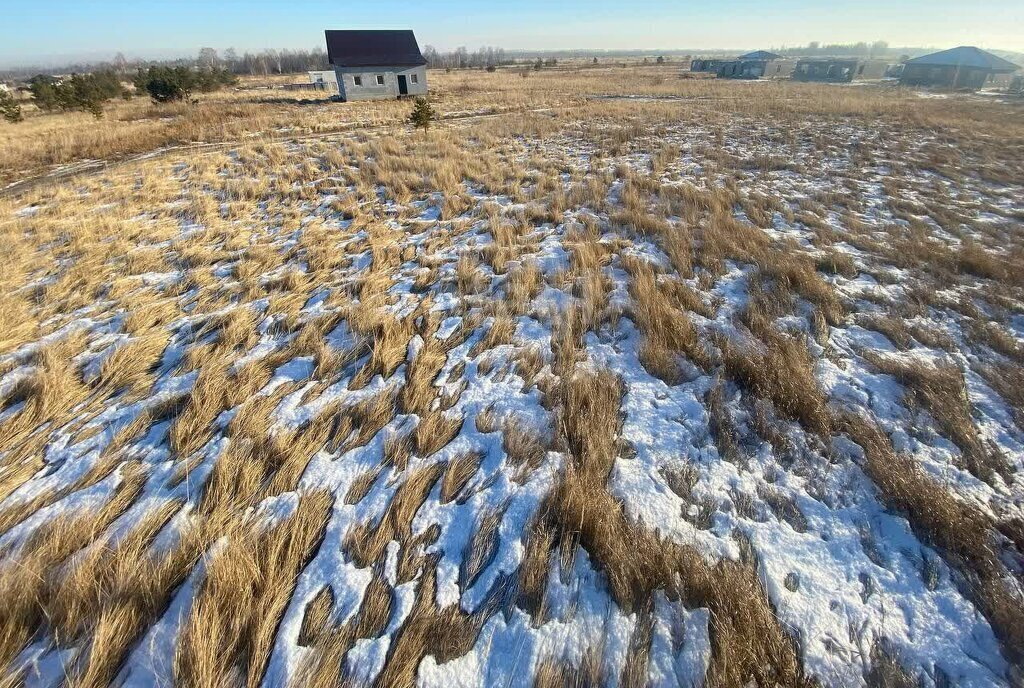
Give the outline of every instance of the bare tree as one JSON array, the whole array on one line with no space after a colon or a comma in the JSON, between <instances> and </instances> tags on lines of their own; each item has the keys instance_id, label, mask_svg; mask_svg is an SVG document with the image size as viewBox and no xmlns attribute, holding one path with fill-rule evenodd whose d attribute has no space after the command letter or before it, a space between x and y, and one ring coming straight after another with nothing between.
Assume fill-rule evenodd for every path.
<instances>
[{"instance_id":1,"label":"bare tree","mask_svg":"<svg viewBox=\"0 0 1024 688\"><path fill-rule=\"evenodd\" d=\"M200 67L211 69L218 68L220 61L216 49L209 47L202 47L199 52L197 63Z\"/></svg>"},{"instance_id":2,"label":"bare tree","mask_svg":"<svg viewBox=\"0 0 1024 688\"><path fill-rule=\"evenodd\" d=\"M234 47L229 47L224 52L224 60L228 69L234 71L236 65L239 59L237 52Z\"/></svg>"}]
</instances>

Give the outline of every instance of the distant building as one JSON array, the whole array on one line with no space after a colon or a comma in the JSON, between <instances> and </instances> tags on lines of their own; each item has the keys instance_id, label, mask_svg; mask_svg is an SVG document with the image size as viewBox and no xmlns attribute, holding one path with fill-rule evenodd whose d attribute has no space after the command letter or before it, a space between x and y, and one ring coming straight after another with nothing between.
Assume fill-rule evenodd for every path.
<instances>
[{"instance_id":1,"label":"distant building","mask_svg":"<svg viewBox=\"0 0 1024 688\"><path fill-rule=\"evenodd\" d=\"M768 51L758 50L740 56L736 59L743 61L750 60L767 61L778 60L782 58L782 56Z\"/></svg>"},{"instance_id":2,"label":"distant building","mask_svg":"<svg viewBox=\"0 0 1024 688\"><path fill-rule=\"evenodd\" d=\"M792 78L797 81L814 82L829 82L836 83L880 79L885 77L889 65L883 60L866 60L855 58L808 58L799 60L796 65Z\"/></svg>"},{"instance_id":3,"label":"distant building","mask_svg":"<svg viewBox=\"0 0 1024 688\"><path fill-rule=\"evenodd\" d=\"M963 46L907 60L900 78L900 84L914 86L925 86L958 90L978 90L996 75L1007 75L1019 70L1019 66L990 53L975 47Z\"/></svg>"},{"instance_id":4,"label":"distant building","mask_svg":"<svg viewBox=\"0 0 1024 688\"><path fill-rule=\"evenodd\" d=\"M884 74L884 78L890 78L899 79L903 72L905 65L901 62L899 63L889 63L886 67Z\"/></svg>"},{"instance_id":5,"label":"distant building","mask_svg":"<svg viewBox=\"0 0 1024 688\"><path fill-rule=\"evenodd\" d=\"M719 65L726 61L721 59L714 59L699 58L691 60L690 71L693 72L716 73Z\"/></svg>"},{"instance_id":6,"label":"distant building","mask_svg":"<svg viewBox=\"0 0 1024 688\"><path fill-rule=\"evenodd\" d=\"M426 61L421 53L413 31L408 30L325 30L329 63L333 68L341 97L344 101L393 98L405 95L425 95L427 91Z\"/></svg>"},{"instance_id":7,"label":"distant building","mask_svg":"<svg viewBox=\"0 0 1024 688\"><path fill-rule=\"evenodd\" d=\"M742 57L736 60L722 61L717 67L715 71L719 78L749 79L772 78L789 78L795 67L795 62L763 51L750 55L763 55L771 57L756 57L752 58Z\"/></svg>"}]
</instances>

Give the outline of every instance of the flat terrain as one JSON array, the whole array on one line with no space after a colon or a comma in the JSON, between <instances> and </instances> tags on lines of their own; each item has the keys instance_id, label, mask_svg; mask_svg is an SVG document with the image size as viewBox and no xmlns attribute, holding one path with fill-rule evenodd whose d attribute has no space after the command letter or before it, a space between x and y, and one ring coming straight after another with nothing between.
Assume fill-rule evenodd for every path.
<instances>
[{"instance_id":1,"label":"flat terrain","mask_svg":"<svg viewBox=\"0 0 1024 688\"><path fill-rule=\"evenodd\" d=\"M0 130L3 183L42 179L0 199L0 669L10 682L33 685L718 686L1008 686L1024 680L1024 109L987 96L928 98L893 88L681 80L673 67L498 73L430 74L442 120L425 133L402 125L410 103L308 104L274 90L216 94L195 107L118 103L99 125L76 115L37 116ZM68 165L145 156L86 174L40 178Z\"/></svg>"}]
</instances>

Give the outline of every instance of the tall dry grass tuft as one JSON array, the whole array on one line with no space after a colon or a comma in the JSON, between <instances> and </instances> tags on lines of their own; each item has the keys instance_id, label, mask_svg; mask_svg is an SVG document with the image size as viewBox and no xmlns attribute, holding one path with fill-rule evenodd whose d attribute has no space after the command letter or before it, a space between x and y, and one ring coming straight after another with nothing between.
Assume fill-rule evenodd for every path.
<instances>
[{"instance_id":1,"label":"tall dry grass tuft","mask_svg":"<svg viewBox=\"0 0 1024 688\"><path fill-rule=\"evenodd\" d=\"M414 432L414 441L416 452L419 456L424 457L430 456L441 449L453 440L459 433L465 420L463 416L449 414L438 409L430 412L421 417Z\"/></svg>"},{"instance_id":2,"label":"tall dry grass tuft","mask_svg":"<svg viewBox=\"0 0 1024 688\"><path fill-rule=\"evenodd\" d=\"M438 391L434 384L447 359L447 346L430 333L406 368L406 381L399 395L399 404L402 412L420 415L426 414L437 397Z\"/></svg>"},{"instance_id":3,"label":"tall dry grass tuft","mask_svg":"<svg viewBox=\"0 0 1024 688\"><path fill-rule=\"evenodd\" d=\"M471 649L487 616L491 613L486 604L478 613L470 615L463 612L458 604L442 608L436 604L436 563L430 562L425 567L419 580L416 598L411 611L392 641L385 664L373 683L378 688L387 688L414 684L418 667L424 657L431 655L440 663L462 656Z\"/></svg>"},{"instance_id":4,"label":"tall dry grass tuft","mask_svg":"<svg viewBox=\"0 0 1024 688\"><path fill-rule=\"evenodd\" d=\"M177 501L170 501L148 511L125 537L116 542L111 538L91 544L60 581L60 587L53 596L47 616L49 625L55 637L66 642L77 638L84 649L71 667L71 679L76 686L109 686L135 642L163 613L174 592L185 579L201 553L201 540L193 531L186 531L177 544L165 551L154 552L150 544L182 505Z\"/></svg>"},{"instance_id":5,"label":"tall dry grass tuft","mask_svg":"<svg viewBox=\"0 0 1024 688\"><path fill-rule=\"evenodd\" d=\"M480 575L492 561L497 552L499 541L499 530L507 504L499 504L485 511L477 520L476 526L472 536L465 546L462 556L459 572L459 588L464 591L473 586Z\"/></svg>"},{"instance_id":6,"label":"tall dry grass tuft","mask_svg":"<svg viewBox=\"0 0 1024 688\"><path fill-rule=\"evenodd\" d=\"M105 359L101 368L97 384L114 392L125 388L137 394L145 393L153 384L152 372L158 364L170 338L169 332L160 332L146 335L119 347Z\"/></svg>"},{"instance_id":7,"label":"tall dry grass tuft","mask_svg":"<svg viewBox=\"0 0 1024 688\"><path fill-rule=\"evenodd\" d=\"M556 659L548 658L541 661L536 671L533 684L534 688L582 688L588 686L602 686L608 684L608 678L602 658L602 647L587 649L577 667L563 658Z\"/></svg>"},{"instance_id":8,"label":"tall dry grass tuft","mask_svg":"<svg viewBox=\"0 0 1024 688\"><path fill-rule=\"evenodd\" d=\"M60 567L68 558L100 538L106 529L133 504L142 491L148 474L137 464L124 464L120 470L120 482L110 499L96 510L64 514L41 525L15 550L6 553L4 562L0 566L0 644L0 673L7 674L12 670L11 664L18 654L35 635L53 610L53 601L61 587L62 580Z\"/></svg>"},{"instance_id":9,"label":"tall dry grass tuft","mask_svg":"<svg viewBox=\"0 0 1024 688\"><path fill-rule=\"evenodd\" d=\"M931 365L916 359L906 359L881 355L866 350L864 357L883 373L891 375L907 388L906 402L911 406L923 405L935 419L940 427L961 450L965 466L974 476L991 483L997 473L1006 476L1010 474L1009 468L998 455L986 449L972 420L972 412L963 375L960 369L953 364Z\"/></svg>"},{"instance_id":10,"label":"tall dry grass tuft","mask_svg":"<svg viewBox=\"0 0 1024 688\"><path fill-rule=\"evenodd\" d=\"M678 384L685 376L675 357L683 355L698 366L707 369L711 364L711 358L695 327L689 319L685 312L674 306L667 291L660 286L652 268L646 264L637 264L634 269L629 288L632 304L631 313L644 337L639 355L641 362L648 371L671 384Z\"/></svg>"},{"instance_id":11,"label":"tall dry grass tuft","mask_svg":"<svg viewBox=\"0 0 1024 688\"><path fill-rule=\"evenodd\" d=\"M1009 405L1019 428L1024 429L1024 367L1010 364L998 364L981 367L980 371L985 380Z\"/></svg>"},{"instance_id":12,"label":"tall dry grass tuft","mask_svg":"<svg viewBox=\"0 0 1024 688\"><path fill-rule=\"evenodd\" d=\"M643 610L657 588L693 607L707 606L711 611L712 658L706 681L711 685L745 685L752 681L759 685L810 686L810 681L804 677L795 644L780 627L754 568L748 563L723 561L711 568L696 549L665 541L639 523L628 520L620 503L607 491L606 482L614 460L622 389L608 371L598 371L563 381L559 428L570 457L557 484L540 508L540 522L533 527L519 580L525 584L520 596L535 619L542 615L544 594L540 566L548 559L544 549L560 541L563 552L585 548L592 563L604 573L616 603L626 611ZM628 675L632 681L643 663L643 645L632 654L634 667Z\"/></svg>"},{"instance_id":13,"label":"tall dry grass tuft","mask_svg":"<svg viewBox=\"0 0 1024 688\"><path fill-rule=\"evenodd\" d=\"M446 504L460 497L475 474L479 471L484 455L479 452L465 452L455 457L449 461L442 480L439 498L442 504Z\"/></svg>"},{"instance_id":14,"label":"tall dry grass tuft","mask_svg":"<svg viewBox=\"0 0 1024 688\"><path fill-rule=\"evenodd\" d=\"M358 333L371 336L370 357L366 364L356 375L350 384L351 389L359 389L369 383L375 375L381 375L385 379L389 378L406 359L408 345L413 335L413 324L410 318L400 319L382 309L364 309L364 312L354 316L350 321Z\"/></svg>"},{"instance_id":15,"label":"tall dry grass tuft","mask_svg":"<svg viewBox=\"0 0 1024 688\"><path fill-rule=\"evenodd\" d=\"M988 620L1012 664L1024 660L1024 598L1000 559L990 519L974 507L958 499L924 472L911 458L897 453L886 435L873 422L858 415L846 414L842 419L841 429L864 450L863 468L879 490L883 501L888 507L905 516L916 534L939 549L948 562L966 578L966 592Z\"/></svg>"},{"instance_id":16,"label":"tall dry grass tuft","mask_svg":"<svg viewBox=\"0 0 1024 688\"><path fill-rule=\"evenodd\" d=\"M517 265L508 271L506 279L506 301L511 312L520 315L527 313L531 302L539 295L543 287L541 273L535 261L529 260Z\"/></svg>"},{"instance_id":17,"label":"tall dry grass tuft","mask_svg":"<svg viewBox=\"0 0 1024 688\"><path fill-rule=\"evenodd\" d=\"M833 422L832 414L827 405L827 398L820 388L814 376L814 362L803 341L769 327L762 327L758 333L761 342L738 343L723 338L721 345L725 373L748 389L756 396L770 401L778 411L792 419L800 421L808 431L828 436Z\"/></svg>"},{"instance_id":18,"label":"tall dry grass tuft","mask_svg":"<svg viewBox=\"0 0 1024 688\"><path fill-rule=\"evenodd\" d=\"M212 355L206 350L202 351L203 362L195 362L200 367L198 376L189 396L188 403L172 424L168 437L171 450L181 457L188 457L207 443L213 436L212 423L221 412L230 408L226 393L230 385L226 363L212 360Z\"/></svg>"},{"instance_id":19,"label":"tall dry grass tuft","mask_svg":"<svg viewBox=\"0 0 1024 688\"><path fill-rule=\"evenodd\" d=\"M13 386L0 403L0 409L9 409L20 403L20 409L0 424L0 500L6 497L42 467L42 450L48 438L45 428L57 429L70 421L80 405L89 398L90 390L82 381L81 372L72 358L84 348L83 337L73 335L38 351L34 357L34 368L29 376Z\"/></svg>"},{"instance_id":20,"label":"tall dry grass tuft","mask_svg":"<svg viewBox=\"0 0 1024 688\"><path fill-rule=\"evenodd\" d=\"M411 472L405 480L396 490L385 512L376 524L372 523L355 524L345 535L343 545L345 550L360 567L364 568L380 561L388 543L394 540L406 544L411 539L413 518L422 505L441 476L444 468L443 464L436 463L423 466Z\"/></svg>"},{"instance_id":21,"label":"tall dry grass tuft","mask_svg":"<svg viewBox=\"0 0 1024 688\"><path fill-rule=\"evenodd\" d=\"M186 685L211 685L242 684L252 687L260 685L276 637L278 625L293 592L297 576L318 548L330 517L332 498L326 491L301 494L292 512L275 523L249 524L238 518L225 524L226 541L210 556L188 618L184 621L174 658L175 681Z\"/></svg>"}]
</instances>

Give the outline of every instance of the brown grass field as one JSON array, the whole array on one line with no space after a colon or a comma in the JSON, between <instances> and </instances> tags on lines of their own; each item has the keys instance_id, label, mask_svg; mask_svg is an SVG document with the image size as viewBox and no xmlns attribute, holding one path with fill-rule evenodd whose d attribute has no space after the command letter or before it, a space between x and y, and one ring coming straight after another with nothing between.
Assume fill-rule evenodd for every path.
<instances>
[{"instance_id":1,"label":"brown grass field","mask_svg":"<svg viewBox=\"0 0 1024 688\"><path fill-rule=\"evenodd\" d=\"M850 686L1022 685L1024 658L1024 109L992 96L930 97L884 85L819 85L681 78L676 66L430 73L438 120L427 132L410 129L408 101L343 104L248 83L188 105L156 106L140 98L108 105L105 116L32 114L20 125L0 124L0 184L34 183L0 192L0 682L4 685L367 686Z\"/></svg>"}]
</instances>

